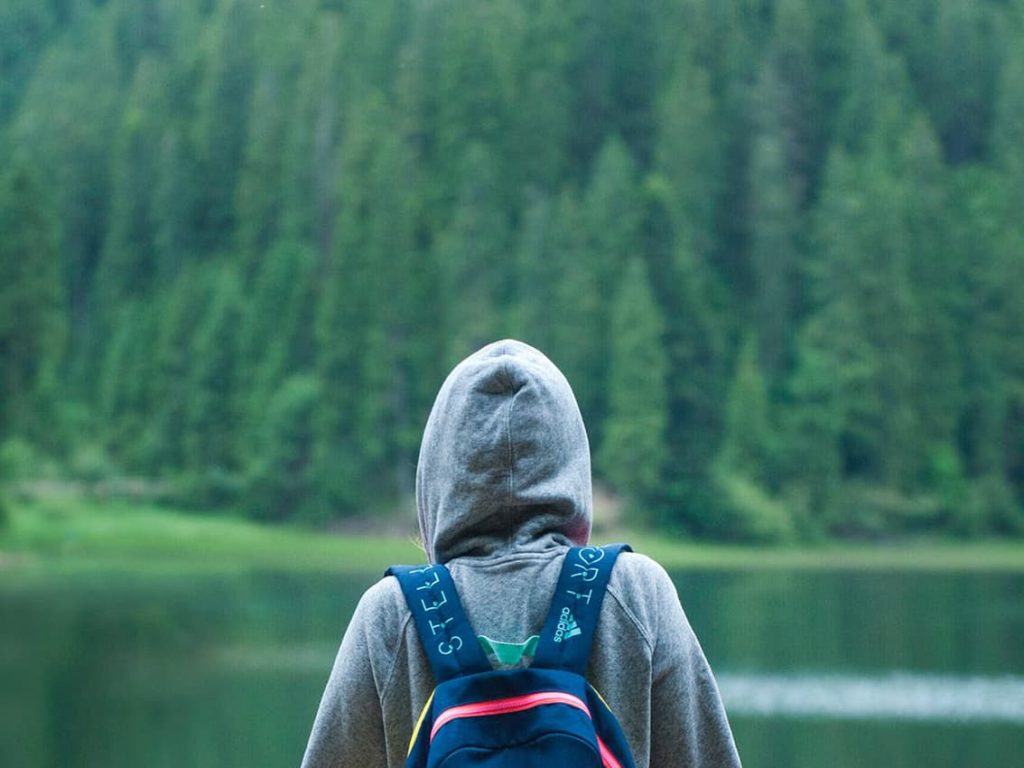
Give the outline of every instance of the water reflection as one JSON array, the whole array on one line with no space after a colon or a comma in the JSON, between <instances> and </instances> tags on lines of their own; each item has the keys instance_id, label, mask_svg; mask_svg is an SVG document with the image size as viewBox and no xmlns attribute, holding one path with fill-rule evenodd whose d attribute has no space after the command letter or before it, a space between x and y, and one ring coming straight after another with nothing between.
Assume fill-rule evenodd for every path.
<instances>
[{"instance_id":1,"label":"water reflection","mask_svg":"<svg viewBox=\"0 0 1024 768\"><path fill-rule=\"evenodd\" d=\"M0 586L0 766L204 766L253 768L297 764L339 639L360 595L377 576L266 574L151 576L124 572L48 577ZM1007 574L795 573L680 573L674 575L683 603L718 677L746 768L762 766L857 766L872 762L888 766L979 766L1013 762L1024 746L1024 606L1020 600L1024 578Z\"/></svg>"},{"instance_id":2,"label":"water reflection","mask_svg":"<svg viewBox=\"0 0 1024 768\"><path fill-rule=\"evenodd\" d=\"M1024 724L1024 678L1012 677L997 678L941 676L906 673L895 673L884 677L733 674L728 673L717 676L720 689L729 712L737 715L772 717L811 717L833 719L867 718L928 720L961 722L982 721Z\"/></svg>"}]
</instances>

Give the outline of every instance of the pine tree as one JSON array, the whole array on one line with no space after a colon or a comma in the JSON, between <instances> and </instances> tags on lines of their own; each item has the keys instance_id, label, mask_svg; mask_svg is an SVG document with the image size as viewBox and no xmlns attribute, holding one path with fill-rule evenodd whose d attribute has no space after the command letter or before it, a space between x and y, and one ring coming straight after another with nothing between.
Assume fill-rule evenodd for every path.
<instances>
[{"instance_id":1,"label":"pine tree","mask_svg":"<svg viewBox=\"0 0 1024 768\"><path fill-rule=\"evenodd\" d=\"M613 307L608 390L609 413L597 459L598 468L615 489L626 496L640 509L656 493L667 458L665 436L667 417L667 364L663 347L663 319L651 291L645 266L640 257L630 257Z\"/></svg>"},{"instance_id":2,"label":"pine tree","mask_svg":"<svg viewBox=\"0 0 1024 768\"><path fill-rule=\"evenodd\" d=\"M441 277L441 301L444 308L443 335L446 341L445 362L450 367L477 348L497 337L501 321L501 304L510 285L506 255L509 234L507 219L499 198L498 188L500 181L492 152L486 146L475 144L466 150L461 190L452 221L437 243L436 257Z\"/></svg>"},{"instance_id":3,"label":"pine tree","mask_svg":"<svg viewBox=\"0 0 1024 768\"><path fill-rule=\"evenodd\" d=\"M760 360L771 381L775 382L790 364L792 328L798 304L797 266L799 262L800 216L810 183L811 142L816 128L811 100L813 90L810 42L811 20L803 0L787 0L776 8L773 41L767 53L767 65L761 70L754 97L755 130L749 169L750 221L750 258L752 283L753 317L760 340Z\"/></svg>"},{"instance_id":4,"label":"pine tree","mask_svg":"<svg viewBox=\"0 0 1024 768\"><path fill-rule=\"evenodd\" d=\"M440 16L437 37L431 41L437 66L435 81L427 83L434 112L432 116L434 141L430 167L434 178L451 202L465 193L466 153L474 146L486 147L495 181L506 177L505 158L500 150L504 143L506 127L513 124L512 101L516 85L516 46L521 38L525 24L525 11L520 4L506 0L486 0L481 2L461 3L457 14L436 5L431 12ZM510 190L499 183L493 183L491 193L503 208Z\"/></svg>"},{"instance_id":5,"label":"pine tree","mask_svg":"<svg viewBox=\"0 0 1024 768\"><path fill-rule=\"evenodd\" d=\"M773 483L773 430L769 420L768 401L765 381L759 369L757 344L753 337L749 337L744 343L737 360L735 372L726 403L725 416L725 432L719 459L722 468L730 472L740 474L766 488Z\"/></svg>"},{"instance_id":6,"label":"pine tree","mask_svg":"<svg viewBox=\"0 0 1024 768\"><path fill-rule=\"evenodd\" d=\"M722 290L703 263L692 256L685 237L675 231L673 210L674 190L661 175L653 175L644 180L641 242L653 294L665 323L664 348L667 364L667 392L668 400L666 444L671 460L667 465L657 492L649 501L662 523L692 531L704 530L713 505L708 495L711 485L710 472L721 435L721 393L726 383L724 325L714 302L721 301Z\"/></svg>"},{"instance_id":7,"label":"pine tree","mask_svg":"<svg viewBox=\"0 0 1024 768\"><path fill-rule=\"evenodd\" d=\"M67 327L70 377L74 391L87 402L92 399L106 336L96 331L92 325L93 283L104 239L110 196L110 139L117 131L120 98L117 60L109 16L85 13L79 23L71 24L60 45L40 61L9 130L10 143L25 153L46 188L54 190L53 205L60 224L60 250L71 311Z\"/></svg>"},{"instance_id":8,"label":"pine tree","mask_svg":"<svg viewBox=\"0 0 1024 768\"><path fill-rule=\"evenodd\" d=\"M594 165L584 201L585 222L590 241L589 248L600 290L607 296L614 291L629 255L637 243L641 214L636 165L624 142L615 136L606 141Z\"/></svg>"},{"instance_id":9,"label":"pine tree","mask_svg":"<svg viewBox=\"0 0 1024 768\"><path fill-rule=\"evenodd\" d=\"M427 340L438 332L433 312L432 269L414 240L417 216L406 187L395 180L409 179L413 172L406 149L394 129L393 114L381 94L372 94L352 116L341 152L338 195L340 208L334 247L317 316L318 373L322 386L316 466L323 498L322 513L354 511L356 505L393 500L395 496L411 490L414 425L418 423L423 393L412 366L423 363L424 355L435 352ZM462 332L473 332L471 321ZM467 247L478 247L470 239Z\"/></svg>"},{"instance_id":10,"label":"pine tree","mask_svg":"<svg viewBox=\"0 0 1024 768\"><path fill-rule=\"evenodd\" d=\"M132 471L146 470L149 461L148 448L145 444L145 426L151 417L156 366L152 351L155 347L157 331L154 313L151 304L141 299L117 304L117 311L111 319L114 332L108 345L99 380L99 405L104 443L111 456L126 469Z\"/></svg>"},{"instance_id":11,"label":"pine tree","mask_svg":"<svg viewBox=\"0 0 1024 768\"><path fill-rule=\"evenodd\" d=\"M637 247L642 213L634 162L625 144L615 136L606 141L595 163L583 202L583 223L587 234L585 259L598 296L606 299L598 305L590 332L605 349L612 344L613 332L609 297L614 296L621 282L627 260ZM597 427L598 435L603 429L609 406L609 365L606 355L597 355L588 374L593 382L594 408L601 423Z\"/></svg>"},{"instance_id":12,"label":"pine tree","mask_svg":"<svg viewBox=\"0 0 1024 768\"><path fill-rule=\"evenodd\" d=\"M758 350L755 338L751 336L745 342L738 357L735 374L728 394L725 413L725 432L721 450L713 468L712 476L717 490L721 497L719 505L720 518L707 526L716 532L734 538L767 540L788 538L792 532L791 513L770 495L778 486L775 457L777 447L774 427L769 420L766 383L758 367Z\"/></svg>"},{"instance_id":13,"label":"pine tree","mask_svg":"<svg viewBox=\"0 0 1024 768\"><path fill-rule=\"evenodd\" d=\"M549 319L557 306L555 299L561 263L552 242L554 226L552 207L546 195L536 194L529 202L524 213L516 255L510 325L513 335L543 350L550 350L553 325Z\"/></svg>"},{"instance_id":14,"label":"pine tree","mask_svg":"<svg viewBox=\"0 0 1024 768\"><path fill-rule=\"evenodd\" d=\"M569 65L572 88L570 143L570 156L575 167L583 172L603 150L608 135L617 135L644 166L650 162L653 152L656 92L658 84L658 26L665 16L654 3L637 4L622 0L610 0L602 3L573 2L570 6L576 33L573 37Z\"/></svg>"},{"instance_id":15,"label":"pine tree","mask_svg":"<svg viewBox=\"0 0 1024 768\"><path fill-rule=\"evenodd\" d=\"M657 171L671 187L673 225L682 246L701 259L709 258L716 246L715 224L719 202L724 189L722 176L724 167L722 136L716 125L716 104L710 92L710 78L705 70L692 62L686 50L680 53L671 78L661 96L655 163Z\"/></svg>"},{"instance_id":16,"label":"pine tree","mask_svg":"<svg viewBox=\"0 0 1024 768\"><path fill-rule=\"evenodd\" d=\"M161 476L170 476L182 471L188 462L189 415L193 394L192 382L197 362L196 340L212 295L209 269L197 264L188 265L162 295L162 300L158 307L158 334L154 347L150 352L154 364L153 417L149 424L143 441L146 448L146 461L155 473Z\"/></svg>"},{"instance_id":17,"label":"pine tree","mask_svg":"<svg viewBox=\"0 0 1024 768\"><path fill-rule=\"evenodd\" d=\"M235 214L235 187L244 151L246 130L250 110L255 57L252 51L254 5L243 0L225 0L218 8L201 41L202 59L202 80L197 97L197 110L195 125L200 187L203 195L197 224L200 247L209 252L215 252L225 246L237 222Z\"/></svg>"},{"instance_id":18,"label":"pine tree","mask_svg":"<svg viewBox=\"0 0 1024 768\"><path fill-rule=\"evenodd\" d=\"M47 434L54 429L54 402L57 368L62 358L66 340L65 297L58 252L60 229L53 205L27 158L18 154L0 178L0 391L0 439L15 433L54 447Z\"/></svg>"},{"instance_id":19,"label":"pine tree","mask_svg":"<svg viewBox=\"0 0 1024 768\"><path fill-rule=\"evenodd\" d=\"M195 363L189 383L190 394L186 419L186 466L193 482L193 501L200 504L221 505L234 500L239 488L239 404L243 383L239 377L238 333L242 316L242 301L238 277L233 271L223 269L210 275L214 280L210 305L199 329L195 344Z\"/></svg>"},{"instance_id":20,"label":"pine tree","mask_svg":"<svg viewBox=\"0 0 1024 768\"><path fill-rule=\"evenodd\" d=\"M290 241L303 242L315 247L324 261L332 250L334 230L338 215L336 195L337 179L337 161L341 116L341 95L333 85L338 80L341 39L341 23L337 13L324 10L317 14L307 41L302 68L295 85L294 103L280 152L282 169L280 183L282 237Z\"/></svg>"},{"instance_id":21,"label":"pine tree","mask_svg":"<svg viewBox=\"0 0 1024 768\"><path fill-rule=\"evenodd\" d=\"M514 81L516 89L512 97L516 108L511 113L512 122L505 133L510 177L506 180L511 189L536 188L551 196L567 172L571 116L571 92L568 75L573 16L561 0L538 0L524 19L524 30L513 64L516 70Z\"/></svg>"},{"instance_id":22,"label":"pine tree","mask_svg":"<svg viewBox=\"0 0 1024 768\"><path fill-rule=\"evenodd\" d=\"M797 304L796 299L799 227L799 214L789 171L786 166L784 144L779 135L766 131L757 137L753 150L750 170L751 206L751 221L750 260L754 279L752 319L759 334L761 359L769 376L777 376L788 367L793 320Z\"/></svg>"},{"instance_id":23,"label":"pine tree","mask_svg":"<svg viewBox=\"0 0 1024 768\"><path fill-rule=\"evenodd\" d=\"M245 304L242 324L239 330L239 366L242 379L245 383L246 399L240 414L245 422L241 444L244 452L257 445L270 401L288 377L313 367L314 360L312 320L315 291L314 270L316 263L314 252L296 243L282 242L271 248L259 265L259 271L255 276L250 300Z\"/></svg>"},{"instance_id":24,"label":"pine tree","mask_svg":"<svg viewBox=\"0 0 1024 768\"><path fill-rule=\"evenodd\" d=\"M952 166L981 159L992 118L993 99L998 74L1002 11L989 4L944 0L940 3L925 3L920 14L924 17L925 35L918 25L907 30L908 65L942 146L945 157Z\"/></svg>"},{"instance_id":25,"label":"pine tree","mask_svg":"<svg viewBox=\"0 0 1024 768\"><path fill-rule=\"evenodd\" d=\"M600 444L603 414L599 410L604 401L604 381L601 377L607 353L607 338L594 332L604 314L594 260L590 256L586 227L581 204L573 188L565 188L559 196L551 224L552 250L550 256L554 261L555 279L553 305L557 310L558 321L553 323L549 312L547 322L552 325L549 355L565 374L573 389L586 425L592 449Z\"/></svg>"},{"instance_id":26,"label":"pine tree","mask_svg":"<svg viewBox=\"0 0 1024 768\"><path fill-rule=\"evenodd\" d=\"M97 275L96 289L100 313L106 308L113 308L122 300L141 298L149 293L156 272L155 253L155 225L152 217L155 207L151 202L159 145L163 131L162 121L166 112L164 96L168 83L159 63L151 58L144 58L136 70L115 143L113 159L111 210L106 239ZM105 322L101 328L110 328Z\"/></svg>"},{"instance_id":27,"label":"pine tree","mask_svg":"<svg viewBox=\"0 0 1024 768\"><path fill-rule=\"evenodd\" d=\"M234 200L237 222L237 243L245 268L246 275L250 280L257 269L256 263L281 233L284 201L281 191L286 155L281 150L287 139L287 132L296 97L295 84L301 73L303 43L310 30L305 19L310 13L309 6L285 9L272 6L260 14L258 29L264 53L260 58L260 67L254 78L245 145L240 162ZM297 14L298 18L287 18L284 14Z\"/></svg>"},{"instance_id":28,"label":"pine tree","mask_svg":"<svg viewBox=\"0 0 1024 768\"><path fill-rule=\"evenodd\" d=\"M315 440L314 422L318 397L316 379L308 375L297 375L289 378L273 396L264 415L254 453L256 458L247 480L247 486L241 505L247 515L263 520L281 520L301 517L306 513L313 489L313 455Z\"/></svg>"}]
</instances>

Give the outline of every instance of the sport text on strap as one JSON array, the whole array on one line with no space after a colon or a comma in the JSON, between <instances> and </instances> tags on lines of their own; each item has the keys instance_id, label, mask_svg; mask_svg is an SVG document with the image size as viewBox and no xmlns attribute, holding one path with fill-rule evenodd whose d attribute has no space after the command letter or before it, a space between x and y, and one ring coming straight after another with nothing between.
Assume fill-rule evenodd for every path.
<instances>
[{"instance_id":1,"label":"sport text on strap","mask_svg":"<svg viewBox=\"0 0 1024 768\"><path fill-rule=\"evenodd\" d=\"M396 575L412 614L422 645L438 684L457 675L490 670L491 666L480 646L475 633L468 621L448 570L441 564L422 566L391 566L384 575Z\"/></svg>"},{"instance_id":2,"label":"sport text on strap","mask_svg":"<svg viewBox=\"0 0 1024 768\"><path fill-rule=\"evenodd\" d=\"M589 655L607 585L616 559L621 551L632 551L627 544L614 544L603 547L573 547L567 552L549 612L542 631L533 663L534 667L567 669L582 675L586 674Z\"/></svg>"}]
</instances>

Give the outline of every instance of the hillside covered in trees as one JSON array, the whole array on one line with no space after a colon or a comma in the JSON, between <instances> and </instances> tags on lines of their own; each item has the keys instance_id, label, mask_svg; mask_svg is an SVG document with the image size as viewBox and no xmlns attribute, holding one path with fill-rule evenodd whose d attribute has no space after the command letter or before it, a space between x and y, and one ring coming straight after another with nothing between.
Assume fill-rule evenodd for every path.
<instances>
[{"instance_id":1,"label":"hillside covered in trees","mask_svg":"<svg viewBox=\"0 0 1024 768\"><path fill-rule=\"evenodd\" d=\"M140 477L160 482L173 498L205 509L236 508L256 518L322 523L409 503L421 431L434 396L450 366L483 343L511 335L541 348L566 373L577 395L591 439L596 477L654 525L699 536L763 539L936 531L964 535L1024 532L1024 4L1016 0L214 0L6 0L0 9L0 435L9 476Z\"/></svg>"}]
</instances>

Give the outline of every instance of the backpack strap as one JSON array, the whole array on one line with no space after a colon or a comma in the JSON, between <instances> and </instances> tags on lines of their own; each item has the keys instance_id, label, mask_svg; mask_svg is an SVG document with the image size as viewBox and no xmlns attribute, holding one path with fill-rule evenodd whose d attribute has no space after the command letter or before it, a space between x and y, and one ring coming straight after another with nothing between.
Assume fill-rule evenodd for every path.
<instances>
[{"instance_id":1,"label":"backpack strap","mask_svg":"<svg viewBox=\"0 0 1024 768\"><path fill-rule=\"evenodd\" d=\"M627 544L614 544L603 547L572 547L566 554L559 579L533 662L536 667L565 669L585 676L591 647L607 585L615 562L620 552L633 550Z\"/></svg>"},{"instance_id":2,"label":"backpack strap","mask_svg":"<svg viewBox=\"0 0 1024 768\"><path fill-rule=\"evenodd\" d=\"M441 564L419 566L392 566L384 573L397 578L414 619L420 640L429 662L437 684L459 675L492 670L491 665L484 654L466 615L448 570Z\"/></svg>"}]
</instances>

